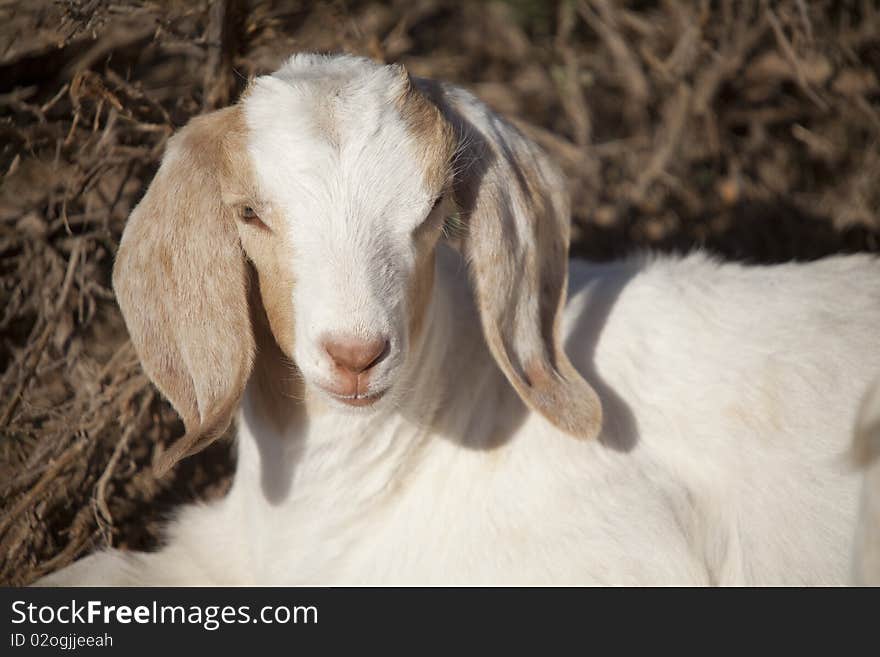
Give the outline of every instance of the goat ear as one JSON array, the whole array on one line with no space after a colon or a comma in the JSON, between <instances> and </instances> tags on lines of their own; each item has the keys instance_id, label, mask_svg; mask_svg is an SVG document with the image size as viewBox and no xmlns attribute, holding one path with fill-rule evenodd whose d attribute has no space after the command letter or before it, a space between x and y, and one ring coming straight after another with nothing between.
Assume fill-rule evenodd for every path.
<instances>
[{"instance_id":1,"label":"goat ear","mask_svg":"<svg viewBox=\"0 0 880 657\"><path fill-rule=\"evenodd\" d=\"M240 111L233 107L194 119L171 139L161 165L145 196L133 211L123 233L113 271L113 286L133 343L147 374L183 418L187 434L164 453L155 468L160 476L180 460L205 448L227 430L249 375L253 360L254 344L247 299L248 274L232 212L221 202L221 181L225 175L234 175L235 138L242 135Z\"/></svg>"},{"instance_id":2,"label":"goat ear","mask_svg":"<svg viewBox=\"0 0 880 657\"><path fill-rule=\"evenodd\" d=\"M493 356L524 402L559 428L575 437L594 438L600 433L603 413L598 396L571 364L562 347L560 321L566 298L570 220L568 195L562 175L537 146L465 91L421 81L419 87L438 107L457 133L458 144L453 162L453 185L463 224L463 251L468 261L483 330Z\"/></svg>"}]
</instances>

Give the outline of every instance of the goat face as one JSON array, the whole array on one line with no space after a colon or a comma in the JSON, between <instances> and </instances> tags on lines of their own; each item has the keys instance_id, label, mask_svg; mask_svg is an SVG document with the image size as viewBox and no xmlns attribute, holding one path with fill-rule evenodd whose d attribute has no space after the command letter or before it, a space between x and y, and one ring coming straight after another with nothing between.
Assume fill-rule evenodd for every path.
<instances>
[{"instance_id":1,"label":"goat face","mask_svg":"<svg viewBox=\"0 0 880 657\"><path fill-rule=\"evenodd\" d=\"M308 386L349 407L372 405L393 385L420 330L431 286L434 247L443 227L442 202L448 191L455 144L451 127L436 107L415 91L403 69L366 65L348 58L297 57L277 74L255 80L242 104L248 155L256 184L250 194L237 193L233 204L255 211L261 222L246 220L252 212L239 209L239 235L245 251L256 266L263 298L278 345L294 360Z\"/></svg>"},{"instance_id":2,"label":"goat face","mask_svg":"<svg viewBox=\"0 0 880 657\"><path fill-rule=\"evenodd\" d=\"M255 80L237 105L193 120L171 140L159 171L126 225L114 270L114 286L133 341L146 371L183 417L188 434L166 454L160 470L207 445L226 429L250 374L255 347L254 322L265 316L278 347L294 362L311 393L324 396L340 407L382 407L384 393L394 390L421 335L433 281L435 247L443 232L445 216L459 211L463 228L460 246L468 262L484 334L495 360L525 402L571 435L591 437L597 435L602 415L594 392L573 369L560 346L558 320L565 296L569 215L562 178L537 147L464 92L410 77L400 66L381 66L360 58L297 55L275 74Z\"/></svg>"}]
</instances>

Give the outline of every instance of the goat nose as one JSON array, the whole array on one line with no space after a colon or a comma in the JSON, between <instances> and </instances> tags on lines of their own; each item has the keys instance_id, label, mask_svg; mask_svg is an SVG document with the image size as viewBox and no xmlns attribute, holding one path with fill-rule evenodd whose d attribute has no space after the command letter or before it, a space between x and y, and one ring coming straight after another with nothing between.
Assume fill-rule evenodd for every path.
<instances>
[{"instance_id":1,"label":"goat nose","mask_svg":"<svg viewBox=\"0 0 880 657\"><path fill-rule=\"evenodd\" d=\"M388 340L383 337L366 340L348 337L338 337L324 340L323 347L336 365L353 374L359 374L371 368L384 358L388 349Z\"/></svg>"}]
</instances>

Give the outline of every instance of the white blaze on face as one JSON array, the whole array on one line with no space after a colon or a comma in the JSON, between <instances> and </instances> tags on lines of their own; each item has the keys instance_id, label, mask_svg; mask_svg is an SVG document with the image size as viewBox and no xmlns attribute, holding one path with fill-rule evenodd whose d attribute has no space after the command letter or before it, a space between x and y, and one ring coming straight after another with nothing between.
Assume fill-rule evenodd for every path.
<instances>
[{"instance_id":1,"label":"white blaze on face","mask_svg":"<svg viewBox=\"0 0 880 657\"><path fill-rule=\"evenodd\" d=\"M333 364L321 343L330 335L364 339L385 336L390 350L371 377L371 387L390 386L407 349L407 289L417 262L413 232L424 220L437 192L427 189L416 146L395 105L402 81L387 67L375 67L370 76L329 59L325 66L314 66L314 57L296 57L276 75L256 79L244 102L249 138L249 154L254 165L260 203L271 209L273 239L285 240L284 257L289 257L295 283L289 294L295 320L294 357L307 382L324 387L333 376Z\"/></svg>"}]
</instances>

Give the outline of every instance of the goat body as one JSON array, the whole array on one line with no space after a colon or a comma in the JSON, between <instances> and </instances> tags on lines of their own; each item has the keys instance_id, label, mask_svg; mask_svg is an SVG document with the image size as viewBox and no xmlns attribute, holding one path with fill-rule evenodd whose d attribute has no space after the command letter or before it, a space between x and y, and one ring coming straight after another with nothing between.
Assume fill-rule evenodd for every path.
<instances>
[{"instance_id":1,"label":"goat body","mask_svg":"<svg viewBox=\"0 0 880 657\"><path fill-rule=\"evenodd\" d=\"M257 371L246 392L239 419L237 472L229 495L216 503L185 508L169 528L168 545L156 554L99 553L62 572L56 583L160 584L443 583L740 584L829 584L847 582L859 484L844 460L861 388L880 367L875 331L880 321L880 264L868 256L835 257L820 262L757 268L717 263L704 256L635 259L606 266L574 262L564 328L569 356L598 390L605 409L605 429L599 442L575 442L520 403L486 349L456 255L447 252L440 261L427 332L406 402L388 413L360 418L329 412L311 418L295 411L276 424L262 410L279 402L262 392Z\"/></svg>"}]
</instances>

